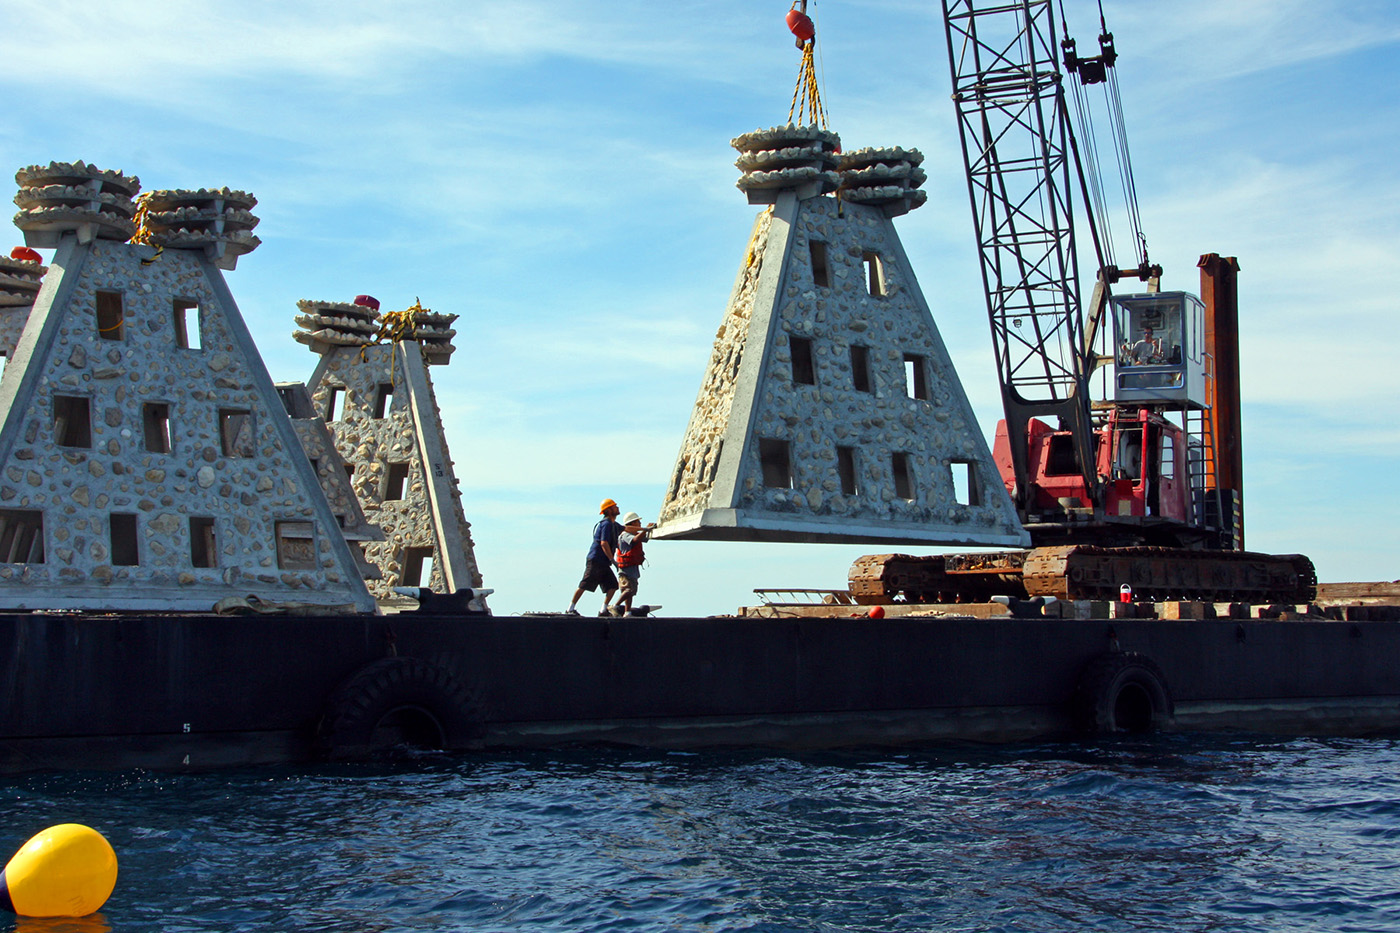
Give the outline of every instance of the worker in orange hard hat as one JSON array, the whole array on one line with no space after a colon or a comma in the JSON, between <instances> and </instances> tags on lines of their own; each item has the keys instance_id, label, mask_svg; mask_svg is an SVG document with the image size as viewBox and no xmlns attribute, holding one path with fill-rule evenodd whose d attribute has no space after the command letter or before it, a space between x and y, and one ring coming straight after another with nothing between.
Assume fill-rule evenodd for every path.
<instances>
[{"instance_id":1,"label":"worker in orange hard hat","mask_svg":"<svg viewBox=\"0 0 1400 933\"><path fill-rule=\"evenodd\" d=\"M615 520L620 510L613 498L605 498L600 505L601 520L595 526L591 545L587 555L585 572L566 611L567 615L580 615L575 607L585 591L591 592L601 587L604 592L604 602L600 616L610 616L610 605L619 585L611 567L615 559L619 533L624 529Z\"/></svg>"}]
</instances>

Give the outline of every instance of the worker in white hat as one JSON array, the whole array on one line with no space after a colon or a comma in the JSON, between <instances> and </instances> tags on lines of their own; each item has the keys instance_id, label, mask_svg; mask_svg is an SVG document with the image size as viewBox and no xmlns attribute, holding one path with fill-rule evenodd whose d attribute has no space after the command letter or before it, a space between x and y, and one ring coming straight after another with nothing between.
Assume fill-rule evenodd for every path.
<instances>
[{"instance_id":1,"label":"worker in white hat","mask_svg":"<svg viewBox=\"0 0 1400 933\"><path fill-rule=\"evenodd\" d=\"M640 572L644 559L643 543L647 540L652 529L656 527L654 522L642 527L640 516L635 512L628 512L622 519L623 531L619 534L616 552L616 562L620 584L615 615L624 616L631 611L633 599L638 591Z\"/></svg>"}]
</instances>

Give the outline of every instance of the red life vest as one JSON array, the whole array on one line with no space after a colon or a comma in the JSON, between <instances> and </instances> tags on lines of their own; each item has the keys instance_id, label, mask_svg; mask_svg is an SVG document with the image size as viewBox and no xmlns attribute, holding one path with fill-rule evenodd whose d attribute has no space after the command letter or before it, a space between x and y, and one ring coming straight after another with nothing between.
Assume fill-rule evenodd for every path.
<instances>
[{"instance_id":1,"label":"red life vest","mask_svg":"<svg viewBox=\"0 0 1400 933\"><path fill-rule=\"evenodd\" d=\"M627 550L623 550L619 544L616 554L616 563L618 567L640 566L644 560L642 541L642 536L640 532L633 540L631 545Z\"/></svg>"}]
</instances>

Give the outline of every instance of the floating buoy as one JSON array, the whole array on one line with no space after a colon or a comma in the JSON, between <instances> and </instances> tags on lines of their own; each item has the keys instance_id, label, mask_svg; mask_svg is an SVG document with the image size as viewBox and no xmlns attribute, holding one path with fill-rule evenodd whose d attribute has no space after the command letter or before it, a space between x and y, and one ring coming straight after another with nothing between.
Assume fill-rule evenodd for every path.
<instances>
[{"instance_id":1,"label":"floating buoy","mask_svg":"<svg viewBox=\"0 0 1400 933\"><path fill-rule=\"evenodd\" d=\"M50 827L37 834L23 845L0 873L0 906L24 917L81 917L94 913L107 901L115 886L118 868L116 855L108 841L98 832L84 825L71 823Z\"/></svg>"},{"instance_id":2,"label":"floating buoy","mask_svg":"<svg viewBox=\"0 0 1400 933\"><path fill-rule=\"evenodd\" d=\"M366 295L357 295L352 303L357 306L368 307L376 311L380 310L380 302L372 296Z\"/></svg>"},{"instance_id":3,"label":"floating buoy","mask_svg":"<svg viewBox=\"0 0 1400 933\"><path fill-rule=\"evenodd\" d=\"M882 606L876 605L869 610L867 614L869 618L876 619L884 618L886 613Z\"/></svg>"},{"instance_id":4,"label":"floating buoy","mask_svg":"<svg viewBox=\"0 0 1400 933\"><path fill-rule=\"evenodd\" d=\"M10 257L15 260L31 262L41 262L43 257L35 250L31 248L23 246L18 246L11 250Z\"/></svg>"},{"instance_id":5,"label":"floating buoy","mask_svg":"<svg viewBox=\"0 0 1400 933\"><path fill-rule=\"evenodd\" d=\"M1130 584L1125 583L1120 586L1120 602L1125 604L1133 602L1132 588Z\"/></svg>"},{"instance_id":6,"label":"floating buoy","mask_svg":"<svg viewBox=\"0 0 1400 933\"><path fill-rule=\"evenodd\" d=\"M794 8L786 16L786 21L790 30L798 40L799 45L812 39L815 34L815 28L812 20L805 13Z\"/></svg>"}]
</instances>

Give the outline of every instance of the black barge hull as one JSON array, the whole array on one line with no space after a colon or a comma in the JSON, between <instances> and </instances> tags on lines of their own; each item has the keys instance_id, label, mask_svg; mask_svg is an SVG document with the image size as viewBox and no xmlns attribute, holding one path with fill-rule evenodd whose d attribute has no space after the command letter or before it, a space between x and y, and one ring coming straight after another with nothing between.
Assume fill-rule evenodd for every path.
<instances>
[{"instance_id":1,"label":"black barge hull","mask_svg":"<svg viewBox=\"0 0 1400 933\"><path fill-rule=\"evenodd\" d=\"M609 742L665 747L744 745L811 747L952 740L1006 741L1125 729L1222 730L1344 735L1400 732L1400 621L1255 620L847 618L700 618L696 619L454 616L416 613L375 617L14 614L0 616L0 657L5 695L0 714L0 770L133 767L196 768L362 755L402 739L448 749Z\"/></svg>"}]
</instances>

